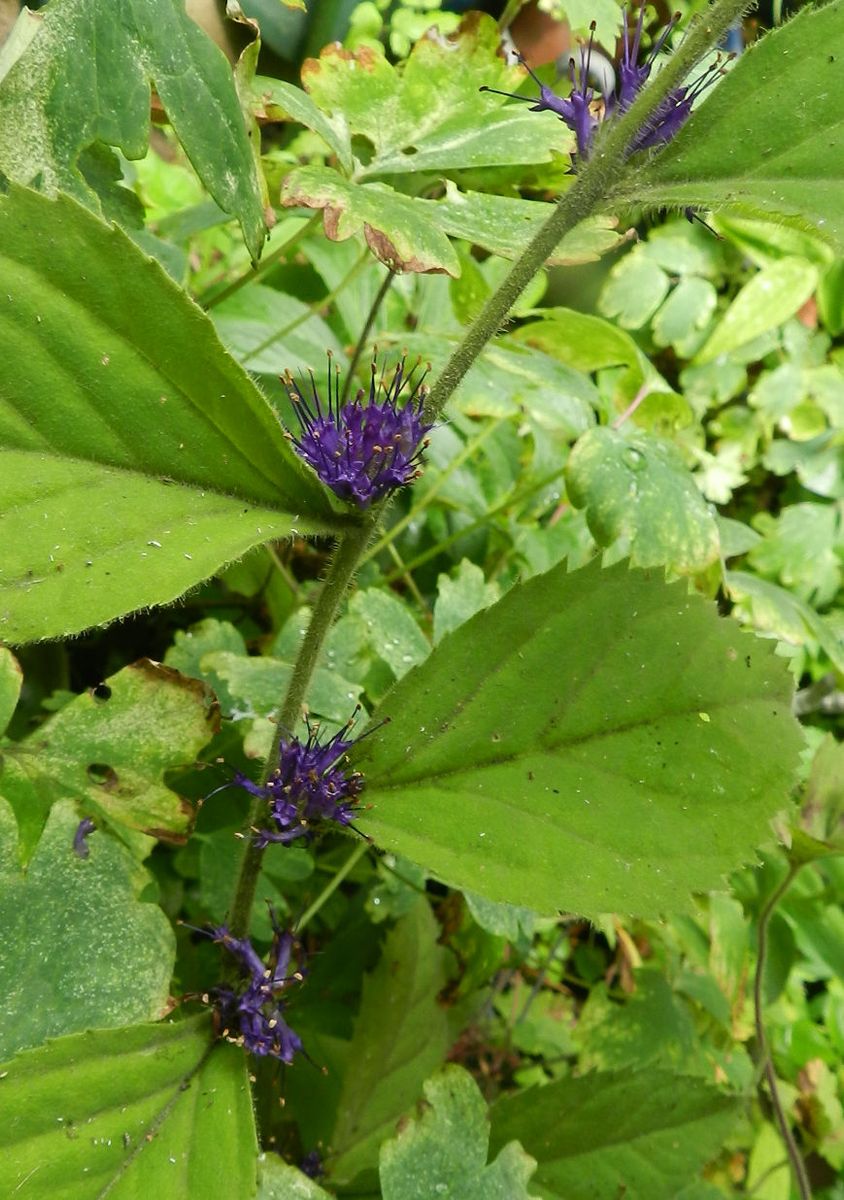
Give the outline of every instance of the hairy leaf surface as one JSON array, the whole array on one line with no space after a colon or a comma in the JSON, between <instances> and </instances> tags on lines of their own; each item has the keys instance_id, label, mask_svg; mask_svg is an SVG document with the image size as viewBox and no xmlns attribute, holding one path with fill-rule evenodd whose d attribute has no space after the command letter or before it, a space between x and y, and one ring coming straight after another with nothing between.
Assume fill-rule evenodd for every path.
<instances>
[{"instance_id":1,"label":"hairy leaf surface","mask_svg":"<svg viewBox=\"0 0 844 1200\"><path fill-rule=\"evenodd\" d=\"M207 1016L176 1023L80 1033L22 1054L7 1064L0 1093L0 1192L9 1196L20 1194L34 1200L95 1200L106 1195L115 1200L134 1200L142 1195L181 1200L220 1195L221 1180L225 1179L225 1195L247 1200L256 1193L257 1147L245 1056L240 1048L213 1044Z\"/></svg>"},{"instance_id":2,"label":"hairy leaf surface","mask_svg":"<svg viewBox=\"0 0 844 1200\"><path fill-rule=\"evenodd\" d=\"M800 215L841 245L844 240L844 90L840 85L844 38L844 4L837 0L819 9L808 9L746 50L673 141L636 177L635 200L656 205L742 206L759 211Z\"/></svg>"},{"instance_id":3,"label":"hairy leaf surface","mask_svg":"<svg viewBox=\"0 0 844 1200\"><path fill-rule=\"evenodd\" d=\"M116 228L109 228L66 196L54 202L17 187L0 202L0 338L9 351L0 360L0 637L13 642L76 632L143 606L170 601L257 543L301 529L325 528L337 523L324 490L297 460L271 407L242 370L222 349L210 322L180 290Z\"/></svg>"}]
</instances>

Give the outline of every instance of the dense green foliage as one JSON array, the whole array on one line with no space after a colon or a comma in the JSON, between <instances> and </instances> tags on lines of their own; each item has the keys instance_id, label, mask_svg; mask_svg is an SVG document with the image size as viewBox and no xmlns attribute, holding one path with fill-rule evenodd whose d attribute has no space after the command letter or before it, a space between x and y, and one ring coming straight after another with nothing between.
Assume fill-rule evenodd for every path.
<instances>
[{"instance_id":1,"label":"dense green foliage","mask_svg":"<svg viewBox=\"0 0 844 1200\"><path fill-rule=\"evenodd\" d=\"M573 137L562 122L479 87L535 95L535 85L501 54L497 21L424 2L287 5L255 0L223 25L229 60L174 0L57 0L21 17L0 53L0 985L0 1191L4 1196L414 1200L704 1200L844 1196L844 577L844 0L805 9L744 51L665 150L620 156L605 188L600 154L571 173ZM287 371L325 390L326 351L352 389L367 387L373 345L379 368L420 356L432 384L463 363L425 445L422 476L370 511L342 502L300 459ZM279 760L278 739L341 732L360 705L347 765L364 779L352 824L256 851L260 784ZM281 928L296 928L303 965L284 976L284 1014L305 1048L290 1065L244 1053L220 993L233 982L223 924L278 960ZM581 36L594 18L609 49L623 17L614 0L550 5ZM505 325L492 314L514 265L533 264ZM571 203L572 218L534 264L536 237ZM714 10L728 25L741 6L722 0Z\"/></svg>"}]
</instances>

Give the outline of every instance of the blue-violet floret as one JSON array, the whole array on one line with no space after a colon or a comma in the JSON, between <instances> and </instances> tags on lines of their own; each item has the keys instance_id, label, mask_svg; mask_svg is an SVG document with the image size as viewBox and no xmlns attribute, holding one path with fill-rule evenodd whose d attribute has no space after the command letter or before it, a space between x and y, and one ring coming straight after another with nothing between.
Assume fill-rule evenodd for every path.
<instances>
[{"instance_id":1,"label":"blue-violet floret","mask_svg":"<svg viewBox=\"0 0 844 1200\"><path fill-rule=\"evenodd\" d=\"M595 29L593 21L587 46L581 49L579 69L572 58L569 65L572 88L568 97L562 98L540 80L524 60L520 59L541 92L538 100L489 88L480 89L530 103L531 111L550 111L555 113L575 135L577 161L588 158L596 132L602 123L627 111L650 76L655 62L679 19L679 14L675 14L653 44L644 60L640 61L645 8L643 4L631 38L625 12L621 49L614 90L602 97L589 84ZM672 139L687 120L697 99L724 71L720 57L691 83L672 90L630 144L628 153L662 145Z\"/></svg>"},{"instance_id":2,"label":"blue-violet floret","mask_svg":"<svg viewBox=\"0 0 844 1200\"><path fill-rule=\"evenodd\" d=\"M324 743L319 742L318 730L310 727L305 742L295 737L281 738L278 764L265 785L257 784L240 772L235 773L234 782L255 796L266 798L269 805L269 827L255 830L255 843L260 849L271 843L288 844L298 839L312 837L320 826L332 822L341 826L349 826L354 818L356 800L363 788L363 778L359 773L348 770L340 761L356 739L349 737L351 721Z\"/></svg>"},{"instance_id":3,"label":"blue-violet floret","mask_svg":"<svg viewBox=\"0 0 844 1200\"><path fill-rule=\"evenodd\" d=\"M302 1046L301 1040L285 1021L283 994L292 986L302 982L304 974L300 963L291 971L292 954L298 947L291 933L282 929L271 909L274 937L267 963L263 961L247 938L237 939L223 924L205 932L217 943L223 945L238 962L240 978L238 986L221 985L213 989L205 999L213 1003L219 1017L221 1037L240 1045L256 1056L270 1056L289 1064Z\"/></svg>"},{"instance_id":4,"label":"blue-violet floret","mask_svg":"<svg viewBox=\"0 0 844 1200\"><path fill-rule=\"evenodd\" d=\"M334 368L329 355L326 399L320 396L314 377L310 377L310 395L308 399L288 372L283 381L299 422L300 433L290 437L298 453L337 496L364 509L393 491L409 484L417 477L426 436L434 424L425 419L424 408L427 390L424 384L425 372L417 375L419 364L406 372L406 359L402 357L389 377L372 363L368 394L361 388L351 400L342 401L339 368Z\"/></svg>"}]
</instances>

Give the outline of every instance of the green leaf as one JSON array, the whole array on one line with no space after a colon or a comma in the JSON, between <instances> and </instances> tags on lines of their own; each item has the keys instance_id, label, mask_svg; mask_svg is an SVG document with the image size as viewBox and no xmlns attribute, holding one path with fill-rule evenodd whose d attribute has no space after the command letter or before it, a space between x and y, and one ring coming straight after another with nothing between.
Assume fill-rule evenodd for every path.
<instances>
[{"instance_id":1,"label":"green leaf","mask_svg":"<svg viewBox=\"0 0 844 1200\"><path fill-rule=\"evenodd\" d=\"M74 853L73 842L79 818L70 802L60 800L53 806L42 837L26 872L21 871L15 850L15 820L7 805L0 800L0 922L4 931L0 951L0 985L4 999L4 1020L0 1037L0 1059L52 1037L93 1026L108 1027L153 1019L165 1011L174 956L174 938L168 921L158 906L136 899L150 880L146 871L120 842L100 830L89 836L89 857L83 860Z\"/></svg>"},{"instance_id":2,"label":"green leaf","mask_svg":"<svg viewBox=\"0 0 844 1200\"><path fill-rule=\"evenodd\" d=\"M382 588L371 588L358 592L353 598L349 607L350 612L362 621L368 639L375 652L390 668L396 678L401 678L412 667L423 661L430 651L430 646L410 611L393 596Z\"/></svg>"},{"instance_id":3,"label":"green leaf","mask_svg":"<svg viewBox=\"0 0 844 1200\"><path fill-rule=\"evenodd\" d=\"M785 258L764 268L743 287L696 356L695 363L699 365L713 360L751 342L759 336L780 325L796 313L815 291L818 281L818 270L813 264L799 258Z\"/></svg>"},{"instance_id":4,"label":"green leaf","mask_svg":"<svg viewBox=\"0 0 844 1200\"><path fill-rule=\"evenodd\" d=\"M693 337L706 327L715 311L717 303L717 291L709 280L693 276L681 280L673 290L653 318L653 334L655 344L659 346L677 345L685 340Z\"/></svg>"},{"instance_id":5,"label":"green leaf","mask_svg":"<svg viewBox=\"0 0 844 1200\"><path fill-rule=\"evenodd\" d=\"M16 708L23 681L23 674L19 664L9 649L0 645L0 735L4 732L10 721Z\"/></svg>"},{"instance_id":6,"label":"green leaf","mask_svg":"<svg viewBox=\"0 0 844 1200\"><path fill-rule=\"evenodd\" d=\"M218 713L205 689L196 682L149 660L142 660L110 677L99 689L80 694L23 741L6 746L0 777L0 793L11 803L20 825L20 852L24 864L41 834L46 814L42 804L26 803L32 792L44 795L47 804L60 797L75 800L80 813L163 838L183 841L192 823L193 811L162 782L168 770L189 765L219 727Z\"/></svg>"},{"instance_id":7,"label":"green leaf","mask_svg":"<svg viewBox=\"0 0 844 1200\"><path fill-rule=\"evenodd\" d=\"M810 836L829 847L844 851L844 745L836 742L832 734L827 734L818 748L813 760L800 819L801 828Z\"/></svg>"},{"instance_id":8,"label":"green leaf","mask_svg":"<svg viewBox=\"0 0 844 1200\"><path fill-rule=\"evenodd\" d=\"M211 324L154 262L144 257L121 231L106 226L66 196L54 201L15 187L0 203L0 336L10 350L0 364L0 638L21 641L75 632L146 605L168 602L256 544L291 532L337 525L326 491L296 458L268 402L221 347Z\"/></svg>"},{"instance_id":9,"label":"green leaf","mask_svg":"<svg viewBox=\"0 0 844 1200\"><path fill-rule=\"evenodd\" d=\"M534 1185L538 1195L548 1200L616 1200L622 1193L631 1200L671 1200L722 1147L740 1115L742 1102L724 1095L697 1079L651 1070L635 1074L590 1073L580 1078L564 1078L501 1100L491 1109L493 1151L517 1137L538 1162Z\"/></svg>"},{"instance_id":10,"label":"green leaf","mask_svg":"<svg viewBox=\"0 0 844 1200\"><path fill-rule=\"evenodd\" d=\"M444 1200L529 1200L528 1184L535 1168L534 1161L515 1140L503 1147L488 1165L489 1121L483 1097L471 1076L460 1067L451 1065L427 1082L424 1088L427 1106L420 1116L406 1125L393 1140L385 1143L381 1150L380 1169L383 1200L430 1200L435 1196Z\"/></svg>"},{"instance_id":11,"label":"green leaf","mask_svg":"<svg viewBox=\"0 0 844 1200\"><path fill-rule=\"evenodd\" d=\"M813 503L801 503L783 507L776 518L765 512L758 513L753 524L765 536L751 548L748 560L751 566L762 575L774 578L817 607L824 607L834 600L842 581L842 566L840 553L844 548L844 534L836 506Z\"/></svg>"},{"instance_id":12,"label":"green leaf","mask_svg":"<svg viewBox=\"0 0 844 1200\"><path fill-rule=\"evenodd\" d=\"M796 646L815 645L820 647L838 671L844 671L844 646L832 627L808 604L793 593L747 572L727 571L725 581L735 605L738 617L753 624L754 628L767 635Z\"/></svg>"},{"instance_id":13,"label":"green leaf","mask_svg":"<svg viewBox=\"0 0 844 1200\"><path fill-rule=\"evenodd\" d=\"M565 470L569 498L577 508L585 508L589 528L599 545L608 546L622 537L634 566L650 567L663 564L683 575L703 570L719 558L719 539L716 521L678 450L669 442L645 433L626 435L604 426L587 431L575 444Z\"/></svg>"},{"instance_id":14,"label":"green leaf","mask_svg":"<svg viewBox=\"0 0 844 1200\"><path fill-rule=\"evenodd\" d=\"M568 153L572 136L552 114L536 114L491 93L478 91L483 86L514 92L527 76L522 67L508 65L500 51L500 37L496 22L488 16L473 13L454 38L421 37L400 72L388 62L380 48L365 45L350 53L336 44L327 45L318 59L304 62L301 78L313 102L336 123L344 119L353 134L367 138L374 152L365 163L356 164L356 179L511 164L534 164L551 161L552 155Z\"/></svg>"},{"instance_id":15,"label":"green leaf","mask_svg":"<svg viewBox=\"0 0 844 1200\"><path fill-rule=\"evenodd\" d=\"M445 272L458 277L462 268L448 237L458 238L511 260L520 257L529 241L553 210L552 204L459 190L450 184L444 197L436 200L407 196L384 183L369 183L346 179L330 167L312 165L293 169L285 178L281 195L283 205L324 210L323 228L328 238L339 242L362 231L371 250L386 266L412 272ZM581 222L562 239L548 261L552 265L592 262L619 243L615 217L600 216Z\"/></svg>"},{"instance_id":16,"label":"green leaf","mask_svg":"<svg viewBox=\"0 0 844 1200\"><path fill-rule=\"evenodd\" d=\"M332 1182L343 1185L376 1165L379 1145L418 1098L425 1078L444 1061L451 1040L446 1012L436 1001L446 982L447 951L436 944L440 931L426 900L420 899L407 916L398 922L387 939L377 967L364 981L360 1010L349 1051L350 1069L345 1076L337 1110L337 1119L330 1141L332 1155L329 1165Z\"/></svg>"},{"instance_id":17,"label":"green leaf","mask_svg":"<svg viewBox=\"0 0 844 1200\"><path fill-rule=\"evenodd\" d=\"M348 172L352 169L351 145L347 121L342 111L331 117L322 112L306 92L290 83L270 77L256 76L253 82L253 98L268 118L277 120L283 114L303 125L319 135L336 155L343 169Z\"/></svg>"},{"instance_id":18,"label":"green leaf","mask_svg":"<svg viewBox=\"0 0 844 1200\"><path fill-rule=\"evenodd\" d=\"M536 915L531 909L490 901L472 892L465 892L464 898L474 921L484 930L506 939L513 944L533 937L536 924Z\"/></svg>"},{"instance_id":19,"label":"green leaf","mask_svg":"<svg viewBox=\"0 0 844 1200\"><path fill-rule=\"evenodd\" d=\"M330 1194L323 1189L317 1182L304 1174L296 1167L284 1162L274 1154L263 1155L260 1164L260 1180L257 1200L331 1200Z\"/></svg>"},{"instance_id":20,"label":"green leaf","mask_svg":"<svg viewBox=\"0 0 844 1200\"><path fill-rule=\"evenodd\" d=\"M448 234L484 248L507 259L517 259L522 255L528 243L553 211L553 204L469 191L460 191L448 181L445 196L438 201L420 200L416 206L420 212L424 208L441 229ZM547 261L549 265L566 265L596 261L606 252L618 245L622 238L616 231L617 217L598 215L581 222L565 235Z\"/></svg>"},{"instance_id":21,"label":"green leaf","mask_svg":"<svg viewBox=\"0 0 844 1200\"><path fill-rule=\"evenodd\" d=\"M771 838L768 821L786 802L801 738L791 713L788 671L766 643L750 639L683 583L666 586L657 574L630 571L624 563L604 571L596 564L567 575L564 565L511 589L503 599L444 638L424 663L399 681L373 716L391 721L349 754L365 775L367 812L359 824L380 845L412 859L454 886L541 912L572 911L589 914L611 911L653 914L687 905L690 892L717 887L724 872L751 858L755 845Z\"/></svg>"},{"instance_id":22,"label":"green leaf","mask_svg":"<svg viewBox=\"0 0 844 1200\"><path fill-rule=\"evenodd\" d=\"M476 613L488 607L499 599L500 589L496 583L486 583L482 569L464 558L459 565L455 579L441 573L438 579L438 593L434 608L433 638L436 645L445 635L461 625Z\"/></svg>"},{"instance_id":23,"label":"green leaf","mask_svg":"<svg viewBox=\"0 0 844 1200\"><path fill-rule=\"evenodd\" d=\"M293 672L293 664L269 657L249 657L228 651L215 651L204 655L201 661L202 675L216 676L223 681L228 697L232 698L237 706L236 714L238 718L268 717L276 715L282 703ZM362 686L350 682L335 672L319 667L315 672L308 693L308 703L315 714L339 724L345 723L350 717L363 690Z\"/></svg>"},{"instance_id":24,"label":"green leaf","mask_svg":"<svg viewBox=\"0 0 844 1200\"><path fill-rule=\"evenodd\" d=\"M541 427L568 441L574 440L595 423L594 409L600 405L599 391L588 377L545 353L508 336L497 339L476 359L457 389L451 403L470 416L516 417L525 414ZM379 345L390 345L425 355L436 374L458 343L458 337L428 333L397 336L386 332L379 337ZM443 468L455 451L442 425L433 430L428 462L434 462L440 439L447 448ZM477 492L478 481L472 476L467 485ZM485 513L487 502L480 500Z\"/></svg>"},{"instance_id":25,"label":"green leaf","mask_svg":"<svg viewBox=\"0 0 844 1200\"><path fill-rule=\"evenodd\" d=\"M429 219L423 202L401 194L385 184L375 183L362 185L344 179L329 167L307 166L295 169L285 177L281 195L282 203L287 206L301 206L323 210L325 235L332 240L340 241L362 232L372 252L392 270L406 272L446 272L453 275L459 274L459 264L456 253L446 236Z\"/></svg>"},{"instance_id":26,"label":"green leaf","mask_svg":"<svg viewBox=\"0 0 844 1200\"><path fill-rule=\"evenodd\" d=\"M844 140L844 91L838 85L840 66L844 52L844 4L836 0L820 9L806 8L781 28L768 33L741 57L667 148L649 162L633 184L636 204L716 207L739 204L753 210L803 216L816 232L822 231L841 244L844 240Z\"/></svg>"},{"instance_id":27,"label":"green leaf","mask_svg":"<svg viewBox=\"0 0 844 1200\"><path fill-rule=\"evenodd\" d=\"M150 81L154 86L169 120L195 170L220 208L238 218L249 253L257 260L266 234L260 185L230 66L222 52L186 13L184 5L165 0L65 0L25 19L38 21L30 39L0 82L0 170L16 182L36 186L52 194L64 190L98 212L101 204L80 170L80 155L94 144L118 147L128 159L141 159L147 151L150 121Z\"/></svg>"},{"instance_id":28,"label":"green leaf","mask_svg":"<svg viewBox=\"0 0 844 1200\"><path fill-rule=\"evenodd\" d=\"M327 351L332 351L342 361L343 347L328 325L304 303L271 287L252 283L215 307L213 313L214 323L221 339L234 356L250 371L278 376L288 370L295 372L308 368L323 372Z\"/></svg>"},{"instance_id":29,"label":"green leaf","mask_svg":"<svg viewBox=\"0 0 844 1200\"><path fill-rule=\"evenodd\" d=\"M591 372L613 367L626 368L615 373L612 401L618 412L624 411L644 388L649 393L639 404L631 418L634 423L650 427L670 416L669 427L688 424L692 414L688 402L674 393L670 386L658 373L631 336L606 319L560 307L543 309L541 319L524 325L512 334L511 338L537 348L582 372Z\"/></svg>"},{"instance_id":30,"label":"green leaf","mask_svg":"<svg viewBox=\"0 0 844 1200\"><path fill-rule=\"evenodd\" d=\"M595 39L598 44L612 47L619 32L619 28L623 20L622 11L614 0L556 0L553 11L557 15L565 15L572 30L588 39L594 21Z\"/></svg>"},{"instance_id":31,"label":"green leaf","mask_svg":"<svg viewBox=\"0 0 844 1200\"><path fill-rule=\"evenodd\" d=\"M601 981L592 988L581 1010L574 1032L575 1044L579 1048L578 1067L582 1074L594 1070L635 1070L653 1063L678 1070L691 1069L695 1032L688 1006L674 994L667 980L656 970L644 968L635 974L635 992L622 1003L609 996L606 985Z\"/></svg>"},{"instance_id":32,"label":"green leaf","mask_svg":"<svg viewBox=\"0 0 844 1200\"><path fill-rule=\"evenodd\" d=\"M257 1146L244 1053L239 1048L213 1043L207 1017L171 1024L147 1025L68 1036L16 1057L3 1071L0 1138L0 1192L40 1200L94 1200L107 1194L115 1200L157 1195L168 1200L190 1200L218 1195L222 1178L228 1195L246 1200L255 1195Z\"/></svg>"},{"instance_id":33,"label":"green leaf","mask_svg":"<svg viewBox=\"0 0 844 1200\"><path fill-rule=\"evenodd\" d=\"M616 318L622 327L637 329L646 324L662 303L668 293L670 281L665 271L650 258L634 250L614 266L600 297L600 307L603 314L611 318Z\"/></svg>"}]
</instances>

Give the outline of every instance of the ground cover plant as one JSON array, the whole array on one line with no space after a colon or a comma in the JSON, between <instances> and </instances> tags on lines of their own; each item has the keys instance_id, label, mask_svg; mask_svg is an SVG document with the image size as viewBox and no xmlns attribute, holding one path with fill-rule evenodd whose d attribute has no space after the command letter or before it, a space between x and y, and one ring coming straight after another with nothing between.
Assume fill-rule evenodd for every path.
<instances>
[{"instance_id":1,"label":"ground cover plant","mask_svg":"<svg viewBox=\"0 0 844 1200\"><path fill-rule=\"evenodd\" d=\"M539 7L570 36L570 62L527 69L511 53L519 19L541 10L515 2L482 13L436 2L184 4L179 0L57 0L20 14L0 49L0 989L0 1194L14 1196L416 1200L844 1198L844 811L842 562L844 558L844 2L752 12L738 0L693 1L678 12L563 1Z\"/></svg>"}]
</instances>

